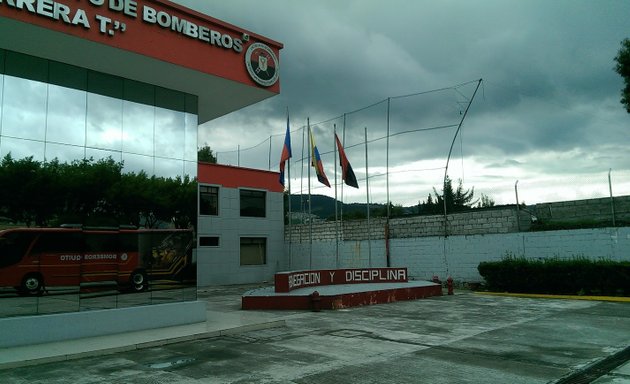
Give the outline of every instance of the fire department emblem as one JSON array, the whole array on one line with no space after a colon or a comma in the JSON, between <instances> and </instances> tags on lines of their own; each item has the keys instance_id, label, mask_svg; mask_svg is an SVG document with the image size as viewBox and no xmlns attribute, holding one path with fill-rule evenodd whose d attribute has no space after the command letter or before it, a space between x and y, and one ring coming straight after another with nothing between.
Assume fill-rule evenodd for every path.
<instances>
[{"instance_id":1,"label":"fire department emblem","mask_svg":"<svg viewBox=\"0 0 630 384\"><path fill-rule=\"evenodd\" d=\"M245 63L250 77L257 83L263 86L267 87L271 86L277 82L279 75L278 60L275 54L267 45L260 43L253 43L247 50L245 56Z\"/></svg>"}]
</instances>

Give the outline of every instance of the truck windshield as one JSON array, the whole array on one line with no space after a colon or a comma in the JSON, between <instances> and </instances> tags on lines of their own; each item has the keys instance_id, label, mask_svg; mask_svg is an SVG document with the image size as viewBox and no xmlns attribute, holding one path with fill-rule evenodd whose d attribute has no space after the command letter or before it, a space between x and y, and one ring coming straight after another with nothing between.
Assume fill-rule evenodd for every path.
<instances>
[{"instance_id":1,"label":"truck windshield","mask_svg":"<svg viewBox=\"0 0 630 384\"><path fill-rule=\"evenodd\" d=\"M28 232L7 232L0 236L0 268L8 267L17 263L20 262L25 255L36 234Z\"/></svg>"}]
</instances>

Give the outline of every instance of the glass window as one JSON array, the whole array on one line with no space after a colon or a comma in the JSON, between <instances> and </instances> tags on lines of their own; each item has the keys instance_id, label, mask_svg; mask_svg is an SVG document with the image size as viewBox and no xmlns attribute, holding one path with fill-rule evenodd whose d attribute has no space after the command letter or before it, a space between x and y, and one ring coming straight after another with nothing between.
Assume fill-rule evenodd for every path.
<instances>
[{"instance_id":1,"label":"glass window","mask_svg":"<svg viewBox=\"0 0 630 384\"><path fill-rule=\"evenodd\" d=\"M154 133L155 107L130 101L123 101L123 137L122 150L126 153L130 153L140 155L145 155L152 156L154 153Z\"/></svg>"},{"instance_id":2,"label":"glass window","mask_svg":"<svg viewBox=\"0 0 630 384\"><path fill-rule=\"evenodd\" d=\"M92 158L95 162L104 159L111 158L115 161L121 161L121 153L112 151L93 149L88 148L85 152L85 158Z\"/></svg>"},{"instance_id":3,"label":"glass window","mask_svg":"<svg viewBox=\"0 0 630 384\"><path fill-rule=\"evenodd\" d=\"M2 135L33 140L45 141L46 114L47 84L36 81L5 75L4 88L2 124Z\"/></svg>"},{"instance_id":4,"label":"glass window","mask_svg":"<svg viewBox=\"0 0 630 384\"><path fill-rule=\"evenodd\" d=\"M86 146L97 149L102 149L118 151L122 151L122 129L123 101L120 99L89 93L87 103L87 117L86 121L87 125Z\"/></svg>"},{"instance_id":5,"label":"glass window","mask_svg":"<svg viewBox=\"0 0 630 384\"><path fill-rule=\"evenodd\" d=\"M48 99L46 137L48 142L81 146L85 145L85 135L87 104L87 92L51 84L48 88Z\"/></svg>"},{"instance_id":6,"label":"glass window","mask_svg":"<svg viewBox=\"0 0 630 384\"><path fill-rule=\"evenodd\" d=\"M83 146L70 145L64 144L55 144L50 142L46 143L45 150L45 157L47 161L51 161L56 158L60 163L70 163L75 160L84 158L85 152Z\"/></svg>"},{"instance_id":7,"label":"glass window","mask_svg":"<svg viewBox=\"0 0 630 384\"><path fill-rule=\"evenodd\" d=\"M219 237L215 236L201 236L199 239L199 245L203 247L218 247L219 245Z\"/></svg>"},{"instance_id":8,"label":"glass window","mask_svg":"<svg viewBox=\"0 0 630 384\"><path fill-rule=\"evenodd\" d=\"M199 185L199 213L202 215L218 215L218 208L219 188L217 187Z\"/></svg>"},{"instance_id":9,"label":"glass window","mask_svg":"<svg viewBox=\"0 0 630 384\"><path fill-rule=\"evenodd\" d=\"M24 257L36 234L33 232L10 232L1 237L0 238L0 267L6 267L18 263Z\"/></svg>"},{"instance_id":10,"label":"glass window","mask_svg":"<svg viewBox=\"0 0 630 384\"><path fill-rule=\"evenodd\" d=\"M197 177L197 170L198 164L196 160L194 161L184 161L184 175L187 175L193 178Z\"/></svg>"},{"instance_id":11,"label":"glass window","mask_svg":"<svg viewBox=\"0 0 630 384\"><path fill-rule=\"evenodd\" d=\"M240 240L240 265L262 265L266 264L266 238L250 237L242 237Z\"/></svg>"},{"instance_id":12,"label":"glass window","mask_svg":"<svg viewBox=\"0 0 630 384\"><path fill-rule=\"evenodd\" d=\"M196 164L198 155L197 151L198 133L198 120L197 115L193 115L188 113L185 116L185 140L184 159L188 161L194 161ZM196 176L196 170L195 173Z\"/></svg>"},{"instance_id":13,"label":"glass window","mask_svg":"<svg viewBox=\"0 0 630 384\"><path fill-rule=\"evenodd\" d=\"M66 252L73 253L80 253L82 249L82 236L80 232L45 232L40 234L35 245L33 246L32 254L47 253L62 253Z\"/></svg>"},{"instance_id":14,"label":"glass window","mask_svg":"<svg viewBox=\"0 0 630 384\"><path fill-rule=\"evenodd\" d=\"M108 158L124 162L123 172L146 172L147 176L172 177L187 175L197 176L197 97L183 93L62 63L0 49L0 159L10 153L15 160L31 157L36 161L51 161L56 158L61 164L92 157L96 161ZM150 267L168 267L164 270L170 274L175 266L179 268L177 278L185 277L184 281L195 280L194 268L189 268L192 237L176 249L168 244L179 242L178 236L156 239L157 243L140 241L137 236L117 239L100 231L91 230L87 240L88 250L98 253L102 252L113 253L122 240L125 249L141 248L144 262ZM0 265L17 262L30 247L65 252L85 248L83 235L75 241L63 238L68 234L35 232L28 238L11 241L0 238ZM80 309L92 307L86 299L91 293L82 290ZM208 246L218 246L219 239L211 236L199 241ZM214 211L218 214L218 191L214 199ZM122 306L138 304L137 299L132 299ZM193 282L191 298L195 298L196 292ZM118 297L110 303L122 303Z\"/></svg>"},{"instance_id":15,"label":"glass window","mask_svg":"<svg viewBox=\"0 0 630 384\"><path fill-rule=\"evenodd\" d=\"M133 154L131 154L123 151L122 159L124 163L123 173L130 173L132 172L138 174L143 171L149 176L153 173L154 163L153 157L149 156Z\"/></svg>"},{"instance_id":16,"label":"glass window","mask_svg":"<svg viewBox=\"0 0 630 384\"><path fill-rule=\"evenodd\" d=\"M17 139L3 136L0 145L0 157L3 157L10 153L13 159L17 160L32 156L34 161L44 161L45 145L44 141L36 141L24 139Z\"/></svg>"},{"instance_id":17,"label":"glass window","mask_svg":"<svg viewBox=\"0 0 630 384\"><path fill-rule=\"evenodd\" d=\"M156 156L173 159L184 159L186 132L186 115L185 111L186 103L186 94L179 92L159 87L155 87L155 103L156 107L155 118L155 152ZM182 163L180 173L184 172Z\"/></svg>"},{"instance_id":18,"label":"glass window","mask_svg":"<svg viewBox=\"0 0 630 384\"><path fill-rule=\"evenodd\" d=\"M118 238L120 245L120 251L127 253L133 253L138 251L138 239L139 235L135 232L120 232Z\"/></svg>"},{"instance_id":19,"label":"glass window","mask_svg":"<svg viewBox=\"0 0 630 384\"><path fill-rule=\"evenodd\" d=\"M155 157L155 164L154 173L156 177L174 178L178 176L182 176L183 174L184 165L183 160L175 160L166 158Z\"/></svg>"},{"instance_id":20,"label":"glass window","mask_svg":"<svg viewBox=\"0 0 630 384\"><path fill-rule=\"evenodd\" d=\"M93 232L95 233L85 232L85 253L112 252L118 252L119 248L118 237L118 233L101 233Z\"/></svg>"},{"instance_id":21,"label":"glass window","mask_svg":"<svg viewBox=\"0 0 630 384\"><path fill-rule=\"evenodd\" d=\"M88 147L118 151L122 151L123 87L123 83L122 79L117 77L90 71L88 74L88 87L87 114L86 125L87 123L86 146Z\"/></svg>"},{"instance_id":22,"label":"glass window","mask_svg":"<svg viewBox=\"0 0 630 384\"><path fill-rule=\"evenodd\" d=\"M172 159L184 159L185 141L185 113L161 108L155 108L155 155L161 157Z\"/></svg>"},{"instance_id":23,"label":"glass window","mask_svg":"<svg viewBox=\"0 0 630 384\"><path fill-rule=\"evenodd\" d=\"M266 217L266 191L260 191L250 190L240 189L240 215L248 217Z\"/></svg>"},{"instance_id":24,"label":"glass window","mask_svg":"<svg viewBox=\"0 0 630 384\"><path fill-rule=\"evenodd\" d=\"M125 171L139 172L143 170L149 175L164 177L190 176L197 177L197 131L198 126L197 107L198 101L196 96L66 64L0 49L0 157L10 153L17 160L31 155L37 161L51 160L55 158L65 162L92 157L97 160L111 156L116 161L125 161Z\"/></svg>"}]
</instances>

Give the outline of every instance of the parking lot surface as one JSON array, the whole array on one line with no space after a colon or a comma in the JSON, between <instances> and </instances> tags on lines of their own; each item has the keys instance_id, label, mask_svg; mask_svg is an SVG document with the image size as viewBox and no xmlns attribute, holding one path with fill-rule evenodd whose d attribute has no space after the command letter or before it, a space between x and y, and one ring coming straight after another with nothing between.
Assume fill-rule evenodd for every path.
<instances>
[{"instance_id":1,"label":"parking lot surface","mask_svg":"<svg viewBox=\"0 0 630 384\"><path fill-rule=\"evenodd\" d=\"M322 312L240 311L240 290L233 288L211 290L199 296L217 311L284 320L284 326L235 333L136 350L104 354L80 359L0 370L1 383L202 383L565 383L592 382L601 383L630 383L630 364L627 360L630 343L630 303L485 296L463 291L451 296Z\"/></svg>"}]
</instances>

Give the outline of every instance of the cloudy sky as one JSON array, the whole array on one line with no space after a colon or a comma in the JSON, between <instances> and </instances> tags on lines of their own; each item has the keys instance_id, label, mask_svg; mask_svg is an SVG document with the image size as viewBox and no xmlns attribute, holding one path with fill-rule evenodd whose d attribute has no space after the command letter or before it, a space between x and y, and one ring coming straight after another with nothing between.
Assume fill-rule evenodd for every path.
<instances>
[{"instance_id":1,"label":"cloudy sky","mask_svg":"<svg viewBox=\"0 0 630 384\"><path fill-rule=\"evenodd\" d=\"M342 132L345 118L345 146L361 185L359 191L344 187L344 202L365 201L365 158L364 133L368 131L369 188L372 202L386 202L387 178L381 175L389 168L390 201L407 205L424 200L434 187L440 189L449 151L458 125L479 81L483 79L453 147L448 173L453 180L462 179L465 187L474 187L477 196L488 195L499 204L514 204L517 179L520 202L530 203L609 196L608 175L610 168L614 195L630 194L630 117L619 102L622 79L613 71L614 61L622 39L630 36L630 1L489 1L333 0L329 1L277 0L180 0L176 2L283 43L280 60L282 94L200 126L199 144L207 143L219 156L219 162L266 169L277 170L288 108L290 113L294 157L291 164L292 192L307 191L307 167L301 165L303 129L308 117L329 178L334 179L333 124ZM334 190L321 186L313 177L312 192L334 196ZM388 160L386 141L388 97L391 135Z\"/></svg>"}]
</instances>

